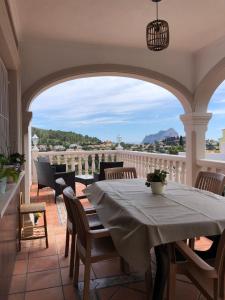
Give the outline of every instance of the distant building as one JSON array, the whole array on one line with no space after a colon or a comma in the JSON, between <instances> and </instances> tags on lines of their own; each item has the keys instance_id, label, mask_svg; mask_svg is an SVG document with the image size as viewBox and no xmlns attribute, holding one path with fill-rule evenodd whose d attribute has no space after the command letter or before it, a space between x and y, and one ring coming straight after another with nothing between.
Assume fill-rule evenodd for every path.
<instances>
[{"instance_id":1,"label":"distant building","mask_svg":"<svg viewBox=\"0 0 225 300\"><path fill-rule=\"evenodd\" d=\"M65 149L65 147L61 145L56 145L52 148L56 151L64 151Z\"/></svg>"},{"instance_id":2,"label":"distant building","mask_svg":"<svg viewBox=\"0 0 225 300\"><path fill-rule=\"evenodd\" d=\"M82 150L82 146L81 146L78 144L71 144L69 147L69 149L74 150Z\"/></svg>"}]
</instances>

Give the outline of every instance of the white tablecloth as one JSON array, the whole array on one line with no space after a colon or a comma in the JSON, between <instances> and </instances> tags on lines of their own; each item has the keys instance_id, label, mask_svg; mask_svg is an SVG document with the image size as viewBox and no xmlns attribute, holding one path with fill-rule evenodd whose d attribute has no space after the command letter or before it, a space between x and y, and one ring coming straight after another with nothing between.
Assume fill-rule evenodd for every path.
<instances>
[{"instance_id":1,"label":"white tablecloth","mask_svg":"<svg viewBox=\"0 0 225 300\"><path fill-rule=\"evenodd\" d=\"M198 236L202 236L220 234L225 227L225 198L214 194L196 189L176 183L169 182L162 195L153 195L150 188L146 187L144 179L132 179L130 180L121 180L101 181L90 185L87 189L89 199L96 208L103 225L109 229L116 248L120 254L128 263L141 270L146 270L149 263L149 249L155 246Z\"/></svg>"}]
</instances>

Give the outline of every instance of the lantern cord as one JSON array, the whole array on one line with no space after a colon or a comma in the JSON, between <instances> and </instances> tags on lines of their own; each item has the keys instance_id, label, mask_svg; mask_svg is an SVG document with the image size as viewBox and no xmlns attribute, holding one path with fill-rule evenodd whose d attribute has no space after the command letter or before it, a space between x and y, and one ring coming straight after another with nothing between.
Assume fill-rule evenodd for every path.
<instances>
[{"instance_id":1,"label":"lantern cord","mask_svg":"<svg viewBox=\"0 0 225 300\"><path fill-rule=\"evenodd\" d=\"M158 19L158 0L156 3L156 9L157 21Z\"/></svg>"}]
</instances>

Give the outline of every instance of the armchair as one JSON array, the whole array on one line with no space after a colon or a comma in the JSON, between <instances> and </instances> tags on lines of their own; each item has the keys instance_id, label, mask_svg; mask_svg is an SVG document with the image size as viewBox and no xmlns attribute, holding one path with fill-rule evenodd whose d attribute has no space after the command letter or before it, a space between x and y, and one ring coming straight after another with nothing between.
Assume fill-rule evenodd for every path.
<instances>
[{"instance_id":1,"label":"armchair","mask_svg":"<svg viewBox=\"0 0 225 300\"><path fill-rule=\"evenodd\" d=\"M73 187L71 188L75 189L75 171L67 172L57 172L55 167L48 162L34 161L37 172L38 184L38 188L37 195L39 195L39 190L45 187L49 187L55 190L55 203L56 201L56 197L61 194L61 189L60 185L55 182L56 179L62 177L65 181L67 185ZM61 171L64 168L62 167Z\"/></svg>"}]
</instances>

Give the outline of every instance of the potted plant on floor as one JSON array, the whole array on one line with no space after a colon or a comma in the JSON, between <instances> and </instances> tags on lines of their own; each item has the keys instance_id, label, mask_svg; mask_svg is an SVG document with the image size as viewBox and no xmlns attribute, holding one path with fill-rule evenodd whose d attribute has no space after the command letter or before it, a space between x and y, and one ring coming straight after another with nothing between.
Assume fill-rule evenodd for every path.
<instances>
[{"instance_id":1,"label":"potted plant on floor","mask_svg":"<svg viewBox=\"0 0 225 300\"><path fill-rule=\"evenodd\" d=\"M167 184L166 179L168 172L164 170L156 169L155 169L153 173L148 173L147 176L146 186L151 187L153 195L154 194L162 194L164 186Z\"/></svg>"}]
</instances>

